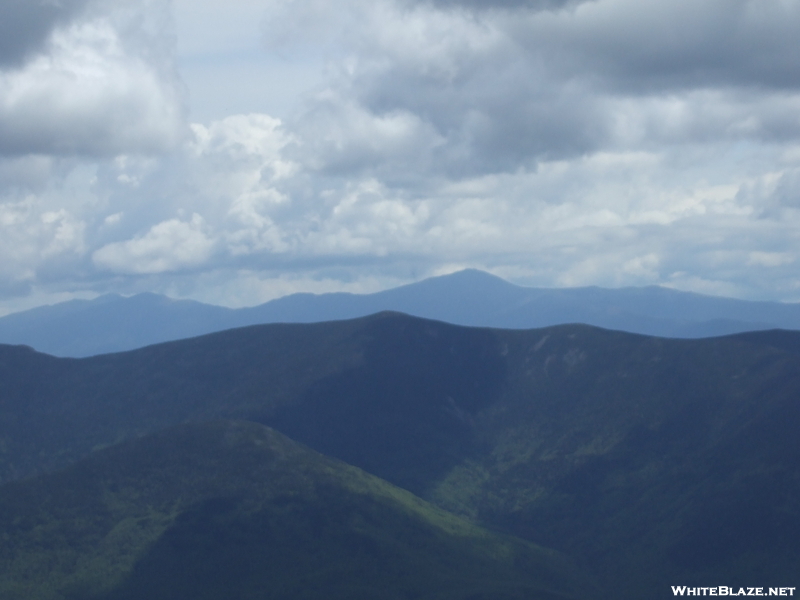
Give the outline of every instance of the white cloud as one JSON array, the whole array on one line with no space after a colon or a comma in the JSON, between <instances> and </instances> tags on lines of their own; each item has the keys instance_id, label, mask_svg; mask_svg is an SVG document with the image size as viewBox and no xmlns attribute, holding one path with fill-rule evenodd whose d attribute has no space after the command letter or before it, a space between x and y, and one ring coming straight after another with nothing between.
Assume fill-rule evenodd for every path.
<instances>
[{"instance_id":1,"label":"white cloud","mask_svg":"<svg viewBox=\"0 0 800 600\"><path fill-rule=\"evenodd\" d=\"M133 274L151 274L168 272L202 265L210 256L214 247L214 240L208 237L204 221L200 215L194 213L189 221L173 219L156 224L144 235L127 241L114 243L104 246L93 253L92 260L99 268L118 273Z\"/></svg>"},{"instance_id":2,"label":"white cloud","mask_svg":"<svg viewBox=\"0 0 800 600\"><path fill-rule=\"evenodd\" d=\"M65 209L47 210L45 198L31 194L0 199L0 255L3 259L0 263L0 292L26 293L43 272L64 269L66 280L71 279L73 270L86 250L85 230L87 225L79 216Z\"/></svg>"},{"instance_id":3,"label":"white cloud","mask_svg":"<svg viewBox=\"0 0 800 600\"><path fill-rule=\"evenodd\" d=\"M282 150L292 139L282 128L279 120L263 115L252 114L232 116L208 126L194 125L195 141L187 147L188 158L186 164L190 171L180 173L179 177L185 177L195 198L194 205L208 213L230 255L239 256L256 253L285 251L288 247L282 231L275 225L273 214L291 207L288 195L280 191L276 186L296 173L296 165L282 156Z\"/></svg>"},{"instance_id":4,"label":"white cloud","mask_svg":"<svg viewBox=\"0 0 800 600\"><path fill-rule=\"evenodd\" d=\"M119 157L105 167L99 187L105 195L103 216L97 230L96 243L103 244L92 253L92 261L99 269L124 274L157 274L204 267L214 256L233 257L284 251L287 247L282 232L273 219L273 212L284 210L290 203L287 196L276 188L276 184L293 176L295 166L281 156L281 151L291 138L281 129L280 122L267 115L235 115L208 125L194 125L191 138L178 150L160 160ZM192 214L191 218L182 218L181 214Z\"/></svg>"}]
</instances>

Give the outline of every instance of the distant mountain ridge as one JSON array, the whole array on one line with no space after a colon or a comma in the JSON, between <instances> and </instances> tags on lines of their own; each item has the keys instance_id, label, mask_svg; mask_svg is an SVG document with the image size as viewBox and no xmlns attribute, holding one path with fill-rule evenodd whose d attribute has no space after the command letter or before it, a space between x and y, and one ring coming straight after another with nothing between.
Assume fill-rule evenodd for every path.
<instances>
[{"instance_id":1,"label":"distant mountain ridge","mask_svg":"<svg viewBox=\"0 0 800 600\"><path fill-rule=\"evenodd\" d=\"M112 293L90 301L75 300L0 317L0 343L28 345L42 352L63 357L81 357L128 350L162 342L192 337L226 329L257 324L285 322L307 323L356 318L386 310L468 326L524 329L571 323L582 323L610 329L664 337L687 338L709 337L755 330L780 329L800 330L800 304L746 301L695 294L658 287L608 289L595 287L552 289L519 287L482 271L466 270L371 294L330 293L317 295L299 292L255 307L233 309L146 293L126 298Z\"/></svg>"}]
</instances>

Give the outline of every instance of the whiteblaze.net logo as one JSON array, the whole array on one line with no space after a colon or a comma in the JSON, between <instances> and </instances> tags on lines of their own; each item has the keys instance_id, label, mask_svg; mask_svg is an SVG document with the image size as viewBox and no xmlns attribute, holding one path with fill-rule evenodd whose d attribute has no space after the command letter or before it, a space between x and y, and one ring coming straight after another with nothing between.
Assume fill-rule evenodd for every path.
<instances>
[{"instance_id":1,"label":"whiteblaze.net logo","mask_svg":"<svg viewBox=\"0 0 800 600\"><path fill-rule=\"evenodd\" d=\"M767 588L759 587L726 587L728 586L706 587L672 586L672 591L674 596L794 596L795 587L771 587Z\"/></svg>"}]
</instances>

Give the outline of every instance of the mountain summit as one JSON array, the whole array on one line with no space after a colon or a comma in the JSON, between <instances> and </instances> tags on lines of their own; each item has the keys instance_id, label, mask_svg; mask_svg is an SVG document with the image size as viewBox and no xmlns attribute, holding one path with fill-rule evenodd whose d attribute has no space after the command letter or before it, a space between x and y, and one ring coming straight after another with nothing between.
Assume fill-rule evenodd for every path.
<instances>
[{"instance_id":1,"label":"mountain summit","mask_svg":"<svg viewBox=\"0 0 800 600\"><path fill-rule=\"evenodd\" d=\"M800 329L800 305L769 302L752 302L707 296L656 287L608 289L594 287L553 289L519 287L480 270L466 270L371 294L294 294L251 308L233 309L184 300L175 300L153 294L139 294L128 298L109 294L90 301L75 300L0 317L0 343L23 344L56 356L80 357L123 351L154 344L254 324L289 322L305 323L356 318L386 310L462 325L522 329L580 322L609 329L666 337L695 338L766 329Z\"/></svg>"}]
</instances>

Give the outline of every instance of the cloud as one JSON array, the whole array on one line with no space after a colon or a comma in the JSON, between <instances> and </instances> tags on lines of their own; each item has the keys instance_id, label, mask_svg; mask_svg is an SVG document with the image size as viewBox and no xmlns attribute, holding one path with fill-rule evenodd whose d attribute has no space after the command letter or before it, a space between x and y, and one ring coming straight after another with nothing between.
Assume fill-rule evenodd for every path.
<instances>
[{"instance_id":1,"label":"cloud","mask_svg":"<svg viewBox=\"0 0 800 600\"><path fill-rule=\"evenodd\" d=\"M285 157L295 140L280 122L265 115L240 115L194 128L194 137L168 158L116 158L94 172L79 161L30 164L28 178L51 182L37 193L8 191L0 205L5 225L3 255L10 258L2 278L7 290L46 286L58 291L77 282L79 289L153 290L220 301L229 285L232 304L257 303L286 288L288 276L301 289L314 289L313 280L378 280L393 284L455 264L515 273L517 281L539 285L633 285L659 282L699 290L724 290L746 296L765 285L766 270L752 267L769 263L769 287L791 295L796 278L789 257L798 255L791 232L800 217L784 212L763 216L758 209L781 189L783 174L758 174L762 150L753 147L746 159L723 147L697 149L689 156L637 151L595 153L583 158L541 162L536 170L447 179L418 190L366 175L349 179L321 175ZM747 173L731 170L730 162L753 165Z\"/></svg>"},{"instance_id":2,"label":"cloud","mask_svg":"<svg viewBox=\"0 0 800 600\"><path fill-rule=\"evenodd\" d=\"M403 170L433 176L457 177L535 167L538 162L585 155L611 147L744 140L795 139L800 132L796 113L800 104L800 76L792 59L800 50L796 29L800 24L800 5L774 0L761 2L709 0L705 2L609 0L583 3L566 11L542 11L536 2L485 3L508 9L485 13L468 3L446 2L395 3L383 0L368 3L350 0L329 14L315 2L291 2L291 11L274 16L270 31L284 27L297 34L287 23L314 15L313 34L339 49L341 67L325 91L316 95L289 126L304 135L313 161L308 164L330 174L366 173L409 181L397 175ZM381 124L404 124L393 137L382 135ZM449 10L458 4L466 10Z\"/></svg>"},{"instance_id":3,"label":"cloud","mask_svg":"<svg viewBox=\"0 0 800 600\"><path fill-rule=\"evenodd\" d=\"M200 265L208 259L214 247L214 241L206 235L203 217L194 213L189 221L173 219L156 224L144 235L128 241L109 244L95 251L92 256L92 260L99 268L125 274L151 274L168 272Z\"/></svg>"},{"instance_id":4,"label":"cloud","mask_svg":"<svg viewBox=\"0 0 800 600\"><path fill-rule=\"evenodd\" d=\"M64 0L56 1L34 0L4 0L0 5L0 67L19 67L31 56L41 51L54 28L67 23L77 15L89 0Z\"/></svg>"},{"instance_id":5,"label":"cloud","mask_svg":"<svg viewBox=\"0 0 800 600\"><path fill-rule=\"evenodd\" d=\"M800 18L800 4L780 0L717 0L664 2L660 0L604 0L581 5L574 14L516 15L508 20L508 30L526 51L541 54L552 68L564 77L592 76L602 88L627 93L651 93L657 91L738 86L778 89L797 89L800 79L792 57L800 47L795 31Z\"/></svg>"},{"instance_id":6,"label":"cloud","mask_svg":"<svg viewBox=\"0 0 800 600\"><path fill-rule=\"evenodd\" d=\"M397 181L408 181L410 172L417 175L430 171L437 161L436 151L447 141L429 124L409 110L396 110L378 113L331 92L319 95L313 106L294 126L296 137L288 154L311 170L330 176L347 175L352 173L377 174L386 179Z\"/></svg>"},{"instance_id":7,"label":"cloud","mask_svg":"<svg viewBox=\"0 0 800 600\"><path fill-rule=\"evenodd\" d=\"M466 8L477 11L502 10L521 10L535 11L558 10L566 8L571 8L589 0L424 0L435 6L447 8Z\"/></svg>"},{"instance_id":8,"label":"cloud","mask_svg":"<svg viewBox=\"0 0 800 600\"><path fill-rule=\"evenodd\" d=\"M597 108L583 83L552 86L545 68L536 58L521 53L499 17L474 18L469 12L449 12L425 3L409 9L385 1L367 4L350 3L350 17L331 17L342 29L343 44L350 52L328 88L309 100L306 109L286 124L306 139L317 167L324 172L343 174L368 171L385 177L398 176L402 171L455 177L534 166L537 160L577 155L596 149L609 134L610 119Z\"/></svg>"},{"instance_id":9,"label":"cloud","mask_svg":"<svg viewBox=\"0 0 800 600\"><path fill-rule=\"evenodd\" d=\"M92 252L92 262L99 270L129 275L168 273L201 267L211 268L215 261L252 257L286 250L289 246L285 232L274 221L291 208L288 198L277 186L278 182L292 177L296 167L280 153L290 139L277 120L265 115L236 115L208 125L194 124L191 137L167 157L156 159L118 158L100 171L94 193L105 197L104 209L98 216L94 240L100 246Z\"/></svg>"},{"instance_id":10,"label":"cloud","mask_svg":"<svg viewBox=\"0 0 800 600\"><path fill-rule=\"evenodd\" d=\"M788 169L775 176L769 178L762 185L762 192L768 194L769 202L767 205L767 210L775 208L780 209L800 209L800 167Z\"/></svg>"},{"instance_id":11,"label":"cloud","mask_svg":"<svg viewBox=\"0 0 800 600\"><path fill-rule=\"evenodd\" d=\"M795 262L798 256L789 253L754 251L749 253L749 257L747 261L747 265L766 267L777 267L791 264Z\"/></svg>"},{"instance_id":12,"label":"cloud","mask_svg":"<svg viewBox=\"0 0 800 600\"><path fill-rule=\"evenodd\" d=\"M31 193L19 193L4 197L0 203L0 255L3 259L0 263L0 290L14 294L24 294L43 277L71 281L86 247L86 222L77 214L69 210L50 205L46 198Z\"/></svg>"},{"instance_id":13,"label":"cloud","mask_svg":"<svg viewBox=\"0 0 800 600\"><path fill-rule=\"evenodd\" d=\"M139 2L121 2L110 12L86 11L65 24L59 18L50 23L46 41L19 66L0 70L0 153L8 156L34 154L103 156L124 153L155 153L177 145L185 133L183 100L180 83L170 64L167 24L146 15L159 12L157 3L143 0Z\"/></svg>"}]
</instances>

